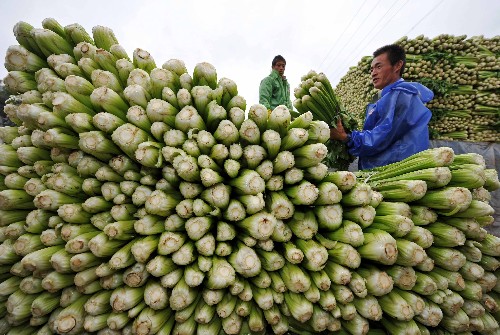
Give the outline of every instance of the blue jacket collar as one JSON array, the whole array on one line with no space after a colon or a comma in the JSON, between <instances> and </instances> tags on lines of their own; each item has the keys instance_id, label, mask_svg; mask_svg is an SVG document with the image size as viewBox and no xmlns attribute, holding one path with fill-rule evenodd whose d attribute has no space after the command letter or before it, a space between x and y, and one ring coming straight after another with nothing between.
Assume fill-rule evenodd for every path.
<instances>
[{"instance_id":1,"label":"blue jacket collar","mask_svg":"<svg viewBox=\"0 0 500 335\"><path fill-rule=\"evenodd\" d=\"M404 82L404 80L405 79L401 78L400 79L389 85L382 89L381 96L381 97L385 95L394 87L398 85L402 82Z\"/></svg>"},{"instance_id":2,"label":"blue jacket collar","mask_svg":"<svg viewBox=\"0 0 500 335\"><path fill-rule=\"evenodd\" d=\"M390 90L400 90L405 91L412 94L418 95L423 103L427 103L434 98L434 93L428 88L421 84L417 82L408 82L401 78L395 82L385 87L380 93L379 99L380 98L387 94Z\"/></svg>"}]
</instances>

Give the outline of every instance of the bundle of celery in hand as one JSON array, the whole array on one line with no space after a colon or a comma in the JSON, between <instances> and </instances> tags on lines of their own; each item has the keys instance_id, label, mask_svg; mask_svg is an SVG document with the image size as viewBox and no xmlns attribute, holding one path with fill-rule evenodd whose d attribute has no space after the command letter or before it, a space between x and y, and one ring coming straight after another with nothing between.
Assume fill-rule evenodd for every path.
<instances>
[{"instance_id":1,"label":"bundle of celery in hand","mask_svg":"<svg viewBox=\"0 0 500 335\"><path fill-rule=\"evenodd\" d=\"M357 129L357 123L353 117L343 107L334 92L329 80L324 73L317 73L312 70L305 75L301 77L301 84L293 91L296 98L293 103L294 106L300 114L310 111L313 115L313 120L320 120L325 122L331 127L336 127L338 120L340 117L347 132ZM329 153L323 162L330 168L338 170L347 170L350 163L354 160L354 156L349 154L347 144L340 141L330 139L326 144Z\"/></svg>"}]
</instances>

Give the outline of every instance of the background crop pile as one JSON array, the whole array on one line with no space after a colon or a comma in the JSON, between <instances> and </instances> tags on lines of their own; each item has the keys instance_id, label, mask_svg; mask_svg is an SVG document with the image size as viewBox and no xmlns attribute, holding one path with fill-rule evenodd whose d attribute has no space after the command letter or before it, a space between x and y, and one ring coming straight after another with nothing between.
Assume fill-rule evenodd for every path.
<instances>
[{"instance_id":1,"label":"background crop pile","mask_svg":"<svg viewBox=\"0 0 500 335\"><path fill-rule=\"evenodd\" d=\"M307 112L292 120L289 110L280 105L270 113L259 104L248 107L229 78L218 78L214 65L199 62L190 74L181 60L171 59L159 67L146 50L136 49L130 58L109 28L94 26L91 36L78 24L63 27L53 19L45 19L40 30L20 21L13 29L20 46L10 47L6 56L7 77L5 83L12 95L4 110L16 126L0 128L0 312L0 333L10 334L283 334L288 333L379 334L497 333L500 316L500 240L483 229L493 222L489 191L500 188L497 171L485 168L484 160L478 155L457 155L449 148L430 149L399 163L371 171L329 171L324 162L330 127Z\"/></svg>"},{"instance_id":2,"label":"background crop pile","mask_svg":"<svg viewBox=\"0 0 500 335\"><path fill-rule=\"evenodd\" d=\"M421 35L412 40L404 37L395 42L405 48L407 55L407 63L403 78L408 81L419 81L434 91L436 97L426 105L434 112L430 124L432 139L499 142L500 84L499 80L500 62L499 54L500 46L500 37L496 36L492 38L457 36L443 34L431 39ZM370 102L377 91L371 83L369 70L372 57L364 57L356 66L351 68L336 87L336 92L346 109L358 115L359 120L363 120L366 104Z\"/></svg>"}]
</instances>

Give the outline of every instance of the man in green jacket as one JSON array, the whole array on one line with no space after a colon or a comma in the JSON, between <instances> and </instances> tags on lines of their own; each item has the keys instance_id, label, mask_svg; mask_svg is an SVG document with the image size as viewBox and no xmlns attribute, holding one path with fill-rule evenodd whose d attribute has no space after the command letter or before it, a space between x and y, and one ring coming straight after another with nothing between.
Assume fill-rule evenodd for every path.
<instances>
[{"instance_id":1,"label":"man in green jacket","mask_svg":"<svg viewBox=\"0 0 500 335\"><path fill-rule=\"evenodd\" d=\"M274 57L272 64L272 69L271 74L263 79L260 84L259 91L259 103L265 106L268 110L272 110L279 105L285 105L291 112L293 109L292 103L290 99L290 86L284 74L286 65L286 61L280 54Z\"/></svg>"}]
</instances>

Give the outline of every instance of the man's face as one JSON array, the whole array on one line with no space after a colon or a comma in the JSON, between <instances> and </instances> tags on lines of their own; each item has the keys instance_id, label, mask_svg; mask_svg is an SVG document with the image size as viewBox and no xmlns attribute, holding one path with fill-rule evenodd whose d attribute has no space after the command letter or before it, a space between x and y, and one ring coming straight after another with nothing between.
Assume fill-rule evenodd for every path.
<instances>
[{"instance_id":1,"label":"man's face","mask_svg":"<svg viewBox=\"0 0 500 335\"><path fill-rule=\"evenodd\" d=\"M402 66L402 61L398 61L395 65L391 65L387 53L384 53L374 58L371 64L371 74L373 86L377 89L382 89L387 86L398 80L400 77L399 73Z\"/></svg>"},{"instance_id":2,"label":"man's face","mask_svg":"<svg viewBox=\"0 0 500 335\"><path fill-rule=\"evenodd\" d=\"M283 76L284 74L286 65L285 62L281 61L277 61L274 66L272 66L273 69L279 72L280 76Z\"/></svg>"}]
</instances>

